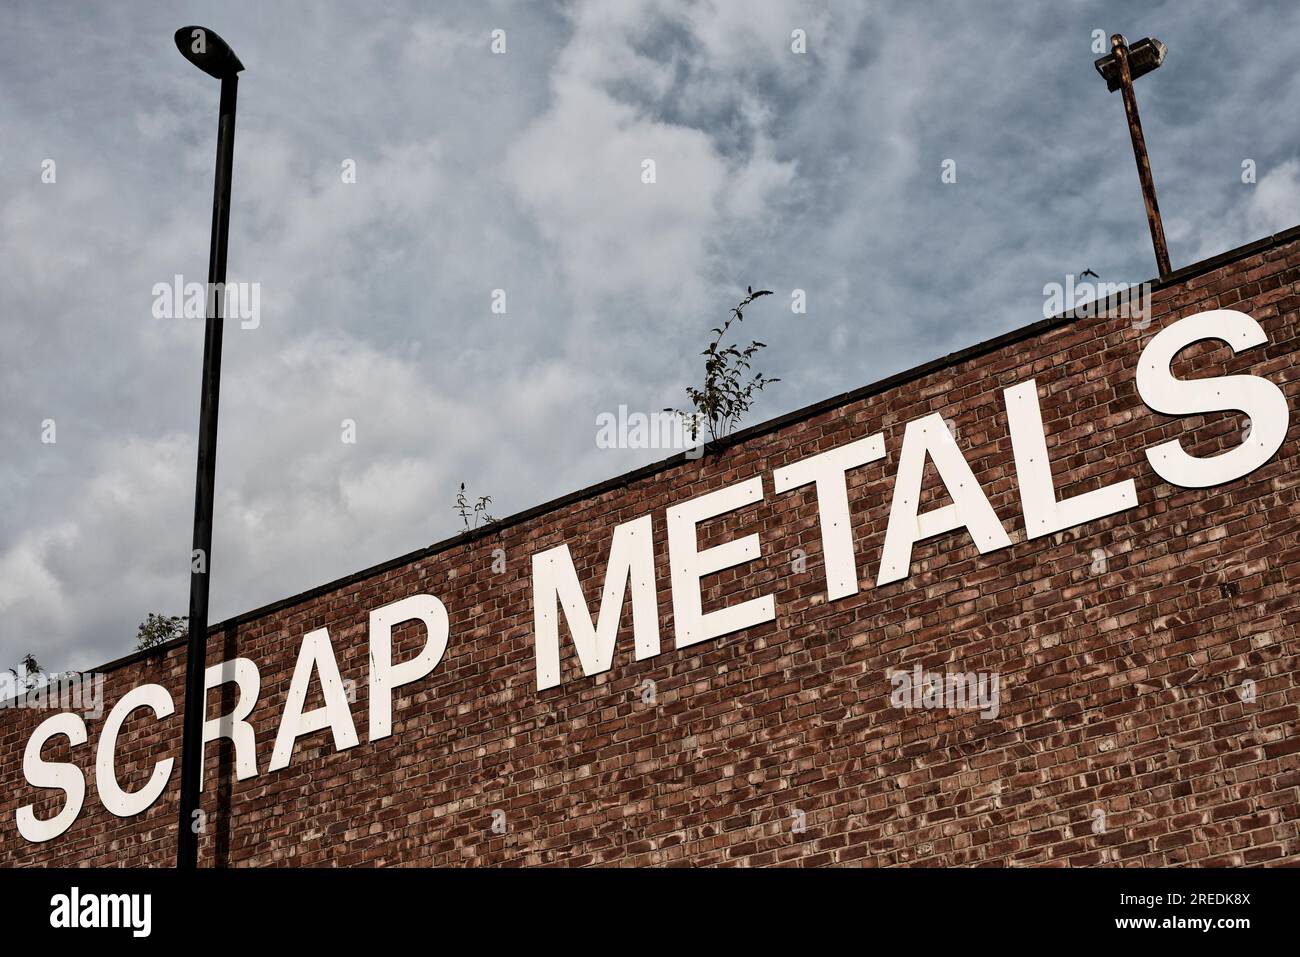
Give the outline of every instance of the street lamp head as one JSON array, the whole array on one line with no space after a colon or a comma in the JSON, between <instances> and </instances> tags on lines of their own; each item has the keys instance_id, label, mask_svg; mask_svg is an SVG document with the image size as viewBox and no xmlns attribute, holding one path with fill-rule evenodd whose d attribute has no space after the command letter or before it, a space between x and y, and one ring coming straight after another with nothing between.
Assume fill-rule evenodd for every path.
<instances>
[{"instance_id":1,"label":"street lamp head","mask_svg":"<svg viewBox=\"0 0 1300 957\"><path fill-rule=\"evenodd\" d=\"M245 68L228 44L214 31L201 26L185 26L176 31L174 38L179 52L195 66L212 77L223 80L234 77Z\"/></svg>"},{"instance_id":2,"label":"street lamp head","mask_svg":"<svg viewBox=\"0 0 1300 957\"><path fill-rule=\"evenodd\" d=\"M1122 34L1117 34L1112 37L1112 53L1095 61L1095 67L1100 75L1106 80L1108 91L1113 92L1119 90L1121 85L1121 72L1117 57L1117 50L1122 47L1127 47L1131 78L1134 80L1157 69L1164 61L1168 47L1162 42L1153 38L1143 38L1128 47Z\"/></svg>"}]
</instances>

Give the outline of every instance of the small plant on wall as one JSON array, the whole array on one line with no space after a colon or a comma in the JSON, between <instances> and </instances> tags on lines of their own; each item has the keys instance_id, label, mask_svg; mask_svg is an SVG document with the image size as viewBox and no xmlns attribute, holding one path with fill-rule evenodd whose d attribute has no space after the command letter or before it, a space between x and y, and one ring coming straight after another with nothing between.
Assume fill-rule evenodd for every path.
<instances>
[{"instance_id":1,"label":"small plant on wall","mask_svg":"<svg viewBox=\"0 0 1300 957\"><path fill-rule=\"evenodd\" d=\"M29 652L22 657L19 663L23 671L11 667L6 670L14 676L12 681L0 686L0 699L5 698L12 693L24 693L33 689L40 685L44 676L42 667L33 654Z\"/></svg>"},{"instance_id":2,"label":"small plant on wall","mask_svg":"<svg viewBox=\"0 0 1300 957\"><path fill-rule=\"evenodd\" d=\"M454 509L461 517L463 524L463 530L468 531L491 523L496 520L486 511L491 502L490 496L481 496L472 504L466 494L466 486L462 481L457 494Z\"/></svg>"},{"instance_id":3,"label":"small plant on wall","mask_svg":"<svg viewBox=\"0 0 1300 957\"><path fill-rule=\"evenodd\" d=\"M732 433L766 386L781 381L753 369L754 358L767 344L754 339L744 348L735 343L724 344L734 324L743 322L745 309L757 299L773 294L770 290L748 287L746 296L733 308L724 324L711 330L713 337L701 354L704 359L704 375L701 385L685 387L691 410L666 408L666 412L675 413L686 421L692 440L698 440L701 421L707 431L709 441L716 441Z\"/></svg>"},{"instance_id":4,"label":"small plant on wall","mask_svg":"<svg viewBox=\"0 0 1300 957\"><path fill-rule=\"evenodd\" d=\"M145 621L138 626L136 650L147 650L187 634L187 616L167 616L156 613L149 613Z\"/></svg>"}]
</instances>

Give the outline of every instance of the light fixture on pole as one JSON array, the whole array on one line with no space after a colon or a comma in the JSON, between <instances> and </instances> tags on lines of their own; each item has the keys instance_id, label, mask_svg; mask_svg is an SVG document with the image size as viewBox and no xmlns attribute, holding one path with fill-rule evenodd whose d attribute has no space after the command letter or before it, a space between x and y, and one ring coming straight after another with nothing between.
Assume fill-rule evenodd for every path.
<instances>
[{"instance_id":1,"label":"light fixture on pole","mask_svg":"<svg viewBox=\"0 0 1300 957\"><path fill-rule=\"evenodd\" d=\"M214 195L212 215L200 410L184 704L177 868L192 869L197 866L198 835L195 822L202 765L202 729L205 706L205 674L210 562L224 300L238 73L245 68L230 48L216 33L204 27L186 26L175 32L175 44L184 57L205 73L221 81Z\"/></svg>"},{"instance_id":2,"label":"light fixture on pole","mask_svg":"<svg viewBox=\"0 0 1300 957\"><path fill-rule=\"evenodd\" d=\"M1144 38L1129 46L1123 35L1116 34L1111 37L1112 53L1095 61L1095 67L1106 81L1109 92L1121 90L1125 108L1159 273L1162 278L1170 273L1170 262L1149 161L1133 89L1134 80L1158 68L1164 61L1167 51L1165 44L1153 38Z\"/></svg>"}]
</instances>

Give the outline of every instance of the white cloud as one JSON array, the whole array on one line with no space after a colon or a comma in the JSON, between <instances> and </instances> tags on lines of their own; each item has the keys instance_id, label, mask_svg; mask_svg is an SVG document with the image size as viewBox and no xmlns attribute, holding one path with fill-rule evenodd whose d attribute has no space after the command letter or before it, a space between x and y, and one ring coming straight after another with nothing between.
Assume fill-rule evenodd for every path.
<instances>
[{"instance_id":1,"label":"white cloud","mask_svg":"<svg viewBox=\"0 0 1300 957\"><path fill-rule=\"evenodd\" d=\"M638 52L648 18L665 16L659 4L627 5L581 4L575 12L572 37L551 78L553 100L549 110L526 131L512 149L505 166L520 197L536 217L542 234L559 248L565 276L578 303L596 309L607 298L630 296L656 301L699 299L726 232L763 214L769 194L791 183L796 164L774 159L760 109L744 108L742 121L757 139L748 156L726 156L709 128L661 119L649 103L620 100L613 91L642 88L653 98L666 95L682 59L711 57L720 37L705 38L701 48L681 47L661 61ZM734 78L727 78L715 102L734 96ZM644 162L653 161L655 183L643 183ZM700 82L699 90L714 90L717 82Z\"/></svg>"},{"instance_id":2,"label":"white cloud","mask_svg":"<svg viewBox=\"0 0 1300 957\"><path fill-rule=\"evenodd\" d=\"M1195 258L1200 259L1222 252L1225 248L1246 243L1300 224L1300 160L1292 158L1284 161L1259 175L1257 183L1239 185L1242 197L1230 206L1207 233L1199 236L1199 248Z\"/></svg>"}]
</instances>

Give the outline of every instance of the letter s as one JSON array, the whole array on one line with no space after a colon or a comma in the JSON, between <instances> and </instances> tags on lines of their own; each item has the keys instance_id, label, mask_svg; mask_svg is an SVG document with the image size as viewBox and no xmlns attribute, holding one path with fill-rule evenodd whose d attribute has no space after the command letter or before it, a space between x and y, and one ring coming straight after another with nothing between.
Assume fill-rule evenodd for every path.
<instances>
[{"instance_id":1,"label":"letter s","mask_svg":"<svg viewBox=\"0 0 1300 957\"><path fill-rule=\"evenodd\" d=\"M45 762L41 757L42 746L52 737L59 734L66 735L72 747L86 743L87 733L84 721L77 713L65 712L49 717L35 729L24 750L23 769L27 783L37 788L55 788L66 792L67 800L62 810L53 817L43 820L36 818L32 804L17 808L16 821L19 832L26 840L36 843L50 840L62 834L72 825L83 806L86 789L85 778L81 769L70 763Z\"/></svg>"},{"instance_id":2,"label":"letter s","mask_svg":"<svg viewBox=\"0 0 1300 957\"><path fill-rule=\"evenodd\" d=\"M1179 352L1195 342L1214 339L1225 341L1235 353L1268 342L1266 334L1254 318L1235 310L1216 309L1181 319L1159 332L1144 349L1138 362L1137 389L1143 401L1155 411L1178 416L1236 409L1248 415L1252 424L1249 438L1235 449L1207 458L1191 457L1176 440L1154 446L1145 452L1154 470L1168 483L1184 487L1200 488L1222 484L1244 476L1266 463L1279 450L1288 429L1289 415L1285 394L1273 383L1258 376L1238 375L1190 380L1176 380L1170 372L1170 363Z\"/></svg>"}]
</instances>

